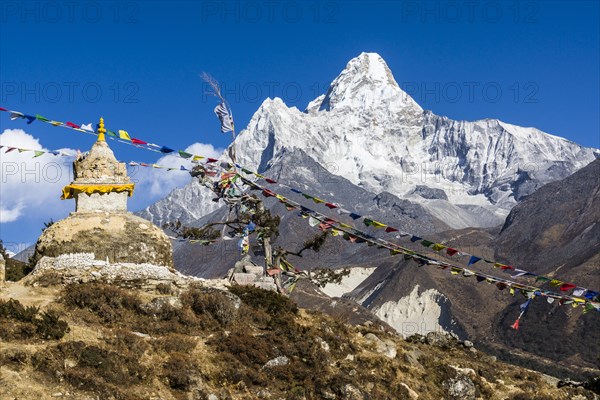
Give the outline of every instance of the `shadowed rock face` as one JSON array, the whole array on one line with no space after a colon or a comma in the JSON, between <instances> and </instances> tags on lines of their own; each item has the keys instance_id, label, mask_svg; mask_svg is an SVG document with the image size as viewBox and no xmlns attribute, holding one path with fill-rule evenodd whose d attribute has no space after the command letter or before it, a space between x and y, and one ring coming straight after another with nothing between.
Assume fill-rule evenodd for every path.
<instances>
[{"instance_id":1,"label":"shadowed rock face","mask_svg":"<svg viewBox=\"0 0 600 400\"><path fill-rule=\"evenodd\" d=\"M538 271L546 273L561 267L563 275L571 275L571 268L581 265L600 252L600 158L564 180L547 184L531 195L522 203L515 207L508 216L497 241L497 256L520 265L525 265Z\"/></svg>"},{"instance_id":2,"label":"shadowed rock face","mask_svg":"<svg viewBox=\"0 0 600 400\"><path fill-rule=\"evenodd\" d=\"M598 268L600 261L600 158L565 179L545 185L529 196L511 211L496 242L496 259L518 266L524 269L573 283L595 291L600 290L600 276ZM600 350L600 319L597 312L582 313L581 308L573 309L569 306L550 305L543 299L538 299L532 303L517 334L505 328L513 322L518 312L517 306L523 301L519 299L499 314L495 322L495 331L501 342L554 360L566 360L579 364L597 365L597 357ZM549 290L557 291L557 287L543 286Z\"/></svg>"},{"instance_id":3,"label":"shadowed rock face","mask_svg":"<svg viewBox=\"0 0 600 400\"><path fill-rule=\"evenodd\" d=\"M157 227L148 221L129 213L74 213L65 219L57 222L47 228L37 242L34 257L35 263L43 256L56 257L62 254L81 253L94 253L97 260L108 260L112 263L124 262L131 263L145 263L173 267L171 243L165 234Z\"/></svg>"}]
</instances>

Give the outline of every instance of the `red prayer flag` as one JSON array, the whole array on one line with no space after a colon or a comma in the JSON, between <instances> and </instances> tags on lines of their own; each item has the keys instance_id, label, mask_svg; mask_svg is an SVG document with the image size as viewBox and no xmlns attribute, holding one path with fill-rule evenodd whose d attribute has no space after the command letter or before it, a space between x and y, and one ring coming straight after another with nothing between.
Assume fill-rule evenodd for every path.
<instances>
[{"instance_id":1,"label":"red prayer flag","mask_svg":"<svg viewBox=\"0 0 600 400\"><path fill-rule=\"evenodd\" d=\"M265 181L272 184L278 183L274 180L269 178L265 178Z\"/></svg>"},{"instance_id":2,"label":"red prayer flag","mask_svg":"<svg viewBox=\"0 0 600 400\"><path fill-rule=\"evenodd\" d=\"M513 324L511 327L513 329L518 330L519 328L519 321L521 320L517 319Z\"/></svg>"},{"instance_id":3,"label":"red prayer flag","mask_svg":"<svg viewBox=\"0 0 600 400\"><path fill-rule=\"evenodd\" d=\"M276 195L273 192L267 189L263 189L263 191L262 192L265 197L273 197Z\"/></svg>"},{"instance_id":4,"label":"red prayer flag","mask_svg":"<svg viewBox=\"0 0 600 400\"><path fill-rule=\"evenodd\" d=\"M66 124L65 125L72 128L77 129L81 128L80 127L80 126L71 122L66 122Z\"/></svg>"},{"instance_id":5,"label":"red prayer flag","mask_svg":"<svg viewBox=\"0 0 600 400\"><path fill-rule=\"evenodd\" d=\"M567 291L575 288L576 286L576 285L569 283L565 283L561 285L559 289L561 290L559 291Z\"/></svg>"},{"instance_id":6,"label":"red prayer flag","mask_svg":"<svg viewBox=\"0 0 600 400\"><path fill-rule=\"evenodd\" d=\"M514 269L514 267L513 266L503 265L502 264L501 269L504 270Z\"/></svg>"},{"instance_id":7,"label":"red prayer flag","mask_svg":"<svg viewBox=\"0 0 600 400\"><path fill-rule=\"evenodd\" d=\"M8 110L2 107L0 107L0 111L8 111Z\"/></svg>"},{"instance_id":8,"label":"red prayer flag","mask_svg":"<svg viewBox=\"0 0 600 400\"><path fill-rule=\"evenodd\" d=\"M446 251L449 256L453 256L458 253L458 250L451 248L447 248L447 250Z\"/></svg>"},{"instance_id":9,"label":"red prayer flag","mask_svg":"<svg viewBox=\"0 0 600 400\"><path fill-rule=\"evenodd\" d=\"M213 163L218 161L218 159L210 158L211 157L207 158L207 163Z\"/></svg>"},{"instance_id":10,"label":"red prayer flag","mask_svg":"<svg viewBox=\"0 0 600 400\"><path fill-rule=\"evenodd\" d=\"M320 223L318 226L321 231L326 231L326 230L331 228L331 225L324 223Z\"/></svg>"},{"instance_id":11,"label":"red prayer flag","mask_svg":"<svg viewBox=\"0 0 600 400\"><path fill-rule=\"evenodd\" d=\"M385 232L391 233L392 232L397 232L398 230L398 229L388 226L387 228L386 226Z\"/></svg>"},{"instance_id":12,"label":"red prayer flag","mask_svg":"<svg viewBox=\"0 0 600 400\"><path fill-rule=\"evenodd\" d=\"M143 145L147 145L148 143L144 141L134 138L131 139L132 143L137 144Z\"/></svg>"},{"instance_id":13,"label":"red prayer flag","mask_svg":"<svg viewBox=\"0 0 600 400\"><path fill-rule=\"evenodd\" d=\"M338 207L338 206L332 203L325 203L325 207L326 206L331 209L339 208Z\"/></svg>"}]
</instances>

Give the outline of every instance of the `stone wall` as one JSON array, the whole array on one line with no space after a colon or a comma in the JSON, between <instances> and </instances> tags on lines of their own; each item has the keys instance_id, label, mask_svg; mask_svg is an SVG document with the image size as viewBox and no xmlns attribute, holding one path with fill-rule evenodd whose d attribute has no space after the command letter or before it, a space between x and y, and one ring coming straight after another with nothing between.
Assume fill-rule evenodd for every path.
<instances>
[{"instance_id":1,"label":"stone wall","mask_svg":"<svg viewBox=\"0 0 600 400\"><path fill-rule=\"evenodd\" d=\"M117 212L123 212L127 211L128 192L122 192L118 193L114 192L102 194L98 193L94 193L90 195L83 193L78 194L76 197L76 212L104 211Z\"/></svg>"},{"instance_id":2,"label":"stone wall","mask_svg":"<svg viewBox=\"0 0 600 400\"><path fill-rule=\"evenodd\" d=\"M43 257L37 264L34 270L25 278L28 284L36 285L36 281L48 273L59 273L62 283L66 284L73 283L99 282L114 283L127 286L155 287L159 284L169 284L179 288L186 288L193 284L200 284L224 290L230 283L226 280L207 280L191 276L187 276L163 266L154 265L145 263L141 264L131 263L111 263L97 259L95 253L73 253L71 254L64 254L57 257Z\"/></svg>"}]
</instances>

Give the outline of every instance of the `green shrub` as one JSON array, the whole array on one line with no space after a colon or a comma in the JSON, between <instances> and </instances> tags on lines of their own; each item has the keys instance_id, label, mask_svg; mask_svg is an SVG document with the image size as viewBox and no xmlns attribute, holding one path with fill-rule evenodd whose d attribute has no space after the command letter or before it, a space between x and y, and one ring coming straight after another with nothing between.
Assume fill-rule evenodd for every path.
<instances>
[{"instance_id":1,"label":"green shrub","mask_svg":"<svg viewBox=\"0 0 600 400\"><path fill-rule=\"evenodd\" d=\"M298 307L292 300L285 296L283 296L274 292L261 289L251 286L231 286L229 291L238 296L243 302L252 307L263 310L270 314L289 314L296 315L298 312Z\"/></svg>"},{"instance_id":2,"label":"green shrub","mask_svg":"<svg viewBox=\"0 0 600 400\"><path fill-rule=\"evenodd\" d=\"M170 333L156 341L156 348L164 351L168 353L189 353L194 350L197 344L196 340L188 336L178 334L174 333Z\"/></svg>"},{"instance_id":3,"label":"green shrub","mask_svg":"<svg viewBox=\"0 0 600 400\"><path fill-rule=\"evenodd\" d=\"M66 305L83 309L89 309L98 316L105 322L109 323L114 322L120 319L121 310L129 310L139 312L141 303L139 296L130 293L124 289L117 287L103 284L91 283L85 284L70 285L66 287L63 293L62 300Z\"/></svg>"},{"instance_id":4,"label":"green shrub","mask_svg":"<svg viewBox=\"0 0 600 400\"><path fill-rule=\"evenodd\" d=\"M42 313L41 318L35 321L37 332L40 338L44 339L53 340L57 340L62 338L69 331L69 327L66 321L60 320L59 316L55 312L50 310Z\"/></svg>"},{"instance_id":5,"label":"green shrub","mask_svg":"<svg viewBox=\"0 0 600 400\"><path fill-rule=\"evenodd\" d=\"M227 326L234 322L238 311L235 304L235 300L231 296L216 290L208 291L197 289L191 289L182 295L182 300L184 304L189 305L194 312L198 315L208 315L215 319L221 326Z\"/></svg>"},{"instance_id":6,"label":"green shrub","mask_svg":"<svg viewBox=\"0 0 600 400\"><path fill-rule=\"evenodd\" d=\"M171 355L169 359L163 365L163 376L166 380L169 386L173 389L186 391L195 383L195 370L197 367L191 357L183 354L176 353Z\"/></svg>"},{"instance_id":7,"label":"green shrub","mask_svg":"<svg viewBox=\"0 0 600 400\"><path fill-rule=\"evenodd\" d=\"M41 338L39 339L56 340L61 339L69 330L68 324L64 321L53 311L47 311L39 315L39 307L31 306L25 307L18 301L10 298L8 301L0 300L0 334L0 338L7 340L15 339L19 340Z\"/></svg>"}]
</instances>

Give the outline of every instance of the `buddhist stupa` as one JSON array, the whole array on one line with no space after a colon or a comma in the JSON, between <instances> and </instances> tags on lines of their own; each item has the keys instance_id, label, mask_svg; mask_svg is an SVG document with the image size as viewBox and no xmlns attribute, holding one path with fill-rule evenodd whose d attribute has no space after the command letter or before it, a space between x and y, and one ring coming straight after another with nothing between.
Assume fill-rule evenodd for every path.
<instances>
[{"instance_id":1,"label":"buddhist stupa","mask_svg":"<svg viewBox=\"0 0 600 400\"><path fill-rule=\"evenodd\" d=\"M104 121L101 117L97 130L98 138L87 155L79 154L73 164L74 178L72 183L63 188L62 199L75 199L76 209L68 217L53 224L45 230L38 240L34 256L36 262L43 256L55 257L63 254L84 253L94 253L96 259L111 262L146 263L172 267L172 247L170 241L163 231L150 222L127 211L127 199L133 195L134 185L128 177L125 163L118 162L105 139Z\"/></svg>"}]
</instances>

